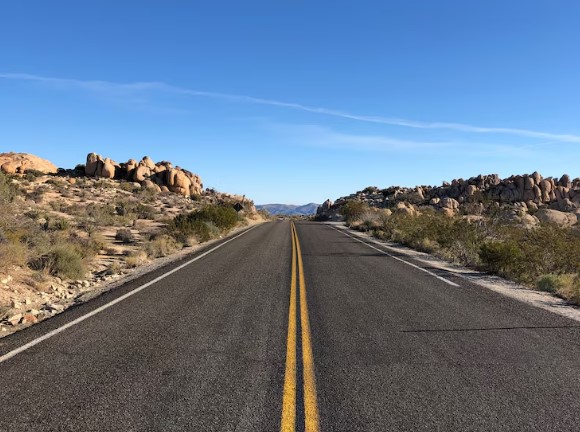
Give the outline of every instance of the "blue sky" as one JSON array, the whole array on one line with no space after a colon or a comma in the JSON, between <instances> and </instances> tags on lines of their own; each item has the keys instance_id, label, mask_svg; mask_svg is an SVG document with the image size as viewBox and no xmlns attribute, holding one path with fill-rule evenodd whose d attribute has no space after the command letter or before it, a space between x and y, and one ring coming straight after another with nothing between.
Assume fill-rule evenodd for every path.
<instances>
[{"instance_id":1,"label":"blue sky","mask_svg":"<svg viewBox=\"0 0 580 432\"><path fill-rule=\"evenodd\" d=\"M537 170L546 176L566 173L579 177L580 145L580 25L580 3L573 1L447 1L234 1L35 1L0 2L0 151L30 152L48 158L61 167L73 167L94 150L119 162L148 155L155 160L170 160L201 175L205 186L247 195L259 203L307 203L333 199L368 186L439 184L444 180L492 172L505 176Z\"/></svg>"}]
</instances>

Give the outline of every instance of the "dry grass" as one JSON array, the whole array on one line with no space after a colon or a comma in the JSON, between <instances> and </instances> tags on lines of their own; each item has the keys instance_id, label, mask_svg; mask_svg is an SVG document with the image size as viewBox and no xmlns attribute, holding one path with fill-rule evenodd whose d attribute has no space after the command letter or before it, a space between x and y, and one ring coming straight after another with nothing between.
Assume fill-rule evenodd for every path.
<instances>
[{"instance_id":1,"label":"dry grass","mask_svg":"<svg viewBox=\"0 0 580 432\"><path fill-rule=\"evenodd\" d=\"M539 277L536 283L536 287L540 290L557 294L562 297L576 304L580 304L580 274L546 274Z\"/></svg>"}]
</instances>

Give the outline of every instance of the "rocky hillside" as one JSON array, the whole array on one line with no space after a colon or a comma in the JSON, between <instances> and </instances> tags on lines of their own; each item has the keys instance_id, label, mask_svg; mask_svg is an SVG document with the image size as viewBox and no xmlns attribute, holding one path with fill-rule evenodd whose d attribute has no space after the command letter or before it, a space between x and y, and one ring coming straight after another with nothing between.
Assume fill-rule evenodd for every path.
<instances>
[{"instance_id":1,"label":"rocky hillside","mask_svg":"<svg viewBox=\"0 0 580 432\"><path fill-rule=\"evenodd\" d=\"M171 258L191 251L202 242L223 236L232 229L262 221L252 202L244 197L203 188L199 176L166 162L154 163L148 156L137 162L133 160L120 164L92 153L88 155L86 162L73 169L57 169L54 164L32 155L5 153L0 155L1 166L0 177L0 337L18 329L44 319L94 295L110 284Z\"/></svg>"},{"instance_id":2,"label":"rocky hillside","mask_svg":"<svg viewBox=\"0 0 580 432\"><path fill-rule=\"evenodd\" d=\"M449 215L459 214L472 215L480 215L498 208L513 209L515 218L519 216L522 222L533 225L541 221L553 222L562 225L575 225L580 215L580 178L571 179L567 174L557 178L551 177L543 178L537 171L532 174L516 175L501 180L497 174L481 175L467 179L457 179L450 182L445 182L440 186L419 186L412 188L393 186L383 189L371 187L345 197L338 198L334 203L328 200L318 208L317 214L320 219L341 219L340 212L343 205L350 201L364 202L372 208L383 208L411 214L417 213L421 207L430 207Z\"/></svg>"},{"instance_id":3,"label":"rocky hillside","mask_svg":"<svg viewBox=\"0 0 580 432\"><path fill-rule=\"evenodd\" d=\"M259 210L266 210L269 214L274 215L302 216L307 216L316 214L317 209L320 205L313 203L308 203L310 204L300 205L272 204L258 205L255 207Z\"/></svg>"}]
</instances>

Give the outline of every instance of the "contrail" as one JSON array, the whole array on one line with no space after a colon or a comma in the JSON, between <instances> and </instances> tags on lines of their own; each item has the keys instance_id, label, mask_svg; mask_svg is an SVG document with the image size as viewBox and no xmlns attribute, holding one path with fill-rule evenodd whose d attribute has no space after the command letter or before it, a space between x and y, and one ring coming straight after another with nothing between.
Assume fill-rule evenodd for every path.
<instances>
[{"instance_id":1,"label":"contrail","mask_svg":"<svg viewBox=\"0 0 580 432\"><path fill-rule=\"evenodd\" d=\"M533 130L501 127L483 127L460 123L440 122L425 122L406 119L375 116L361 115L328 108L311 106L295 103L255 97L244 95L196 90L172 85L162 82L148 82L120 83L98 80L82 80L48 77L22 73L0 73L0 78L4 79L26 81L33 81L99 92L140 92L153 90L195 97L204 97L229 101L271 106L364 122L418 129L434 129L483 134L500 134L552 140L562 142L580 143L580 136L571 134L558 134Z\"/></svg>"}]
</instances>

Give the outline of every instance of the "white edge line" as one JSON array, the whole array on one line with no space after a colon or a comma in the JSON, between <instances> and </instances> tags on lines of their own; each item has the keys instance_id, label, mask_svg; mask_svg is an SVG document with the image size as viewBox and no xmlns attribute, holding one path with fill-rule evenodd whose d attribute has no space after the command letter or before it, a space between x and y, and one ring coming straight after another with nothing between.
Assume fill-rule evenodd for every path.
<instances>
[{"instance_id":1,"label":"white edge line","mask_svg":"<svg viewBox=\"0 0 580 432\"><path fill-rule=\"evenodd\" d=\"M66 324L54 330L15 349L0 357L0 363L5 361L50 338L60 333L69 328L74 326L95 315L126 299L186 267L192 263L204 257L228 243L244 235L255 228L256 225L207 251L179 266L150 281L121 296Z\"/></svg>"},{"instance_id":2,"label":"white edge line","mask_svg":"<svg viewBox=\"0 0 580 432\"><path fill-rule=\"evenodd\" d=\"M461 286L428 270L407 261L393 255L383 250L377 248L345 232L330 225L329 226L333 229L340 232L346 236L351 238L373 249L394 259L404 263L412 267L422 271L450 285L455 287L459 287Z\"/></svg>"}]
</instances>

